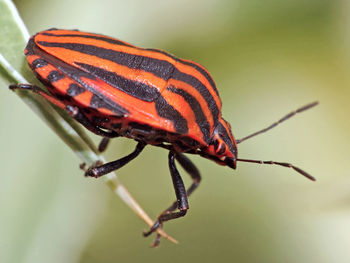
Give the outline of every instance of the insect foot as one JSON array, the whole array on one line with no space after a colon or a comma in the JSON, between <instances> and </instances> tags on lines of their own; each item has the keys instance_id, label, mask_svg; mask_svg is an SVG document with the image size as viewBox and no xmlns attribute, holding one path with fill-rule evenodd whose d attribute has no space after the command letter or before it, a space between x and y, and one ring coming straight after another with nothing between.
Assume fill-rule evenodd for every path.
<instances>
[{"instance_id":1,"label":"insect foot","mask_svg":"<svg viewBox=\"0 0 350 263\"><path fill-rule=\"evenodd\" d=\"M96 162L86 170L84 175L86 176L84 177L92 177L96 178L100 177L100 173L98 169L98 167L102 165L103 163L100 161L98 161ZM85 169L85 164L83 168L80 166L84 171Z\"/></svg>"}]
</instances>

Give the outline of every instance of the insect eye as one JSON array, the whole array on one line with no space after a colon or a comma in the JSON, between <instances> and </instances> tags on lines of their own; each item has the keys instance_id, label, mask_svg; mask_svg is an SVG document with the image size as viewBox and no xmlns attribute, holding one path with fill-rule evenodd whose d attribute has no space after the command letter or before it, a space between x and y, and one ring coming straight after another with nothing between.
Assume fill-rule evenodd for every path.
<instances>
[{"instance_id":1,"label":"insect eye","mask_svg":"<svg viewBox=\"0 0 350 263\"><path fill-rule=\"evenodd\" d=\"M218 150L216 151L218 155L221 155L225 153L226 149L226 147L224 143L223 143L221 144L220 145L220 146Z\"/></svg>"},{"instance_id":2,"label":"insect eye","mask_svg":"<svg viewBox=\"0 0 350 263\"><path fill-rule=\"evenodd\" d=\"M218 140L214 140L214 149L216 152L219 146L219 141Z\"/></svg>"}]
</instances>

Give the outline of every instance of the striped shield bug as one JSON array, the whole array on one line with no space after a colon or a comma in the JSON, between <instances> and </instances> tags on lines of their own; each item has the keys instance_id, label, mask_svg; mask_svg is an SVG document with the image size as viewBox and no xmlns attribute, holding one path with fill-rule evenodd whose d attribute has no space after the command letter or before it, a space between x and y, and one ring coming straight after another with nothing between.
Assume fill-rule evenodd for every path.
<instances>
[{"instance_id":1,"label":"striped shield bug","mask_svg":"<svg viewBox=\"0 0 350 263\"><path fill-rule=\"evenodd\" d=\"M49 29L38 33L30 38L25 50L25 54L29 65L39 79L47 88L48 92L36 86L27 84L10 85L10 89L20 89L35 92L57 106L65 110L76 120L92 132L103 137L99 148L102 152L106 147L110 138L122 136L133 139L137 142L135 150L123 158L109 163L96 165L87 169L84 175L97 178L122 167L138 156L147 144L164 148L169 151L168 162L177 200L159 215L154 225L144 236L148 236L165 222L185 215L189 207L187 198L199 185L201 177L197 168L184 154L196 154L214 161L218 164L236 169L236 161L275 165L291 168L310 179L315 180L312 176L294 165L285 162L263 161L238 158L237 144L252 137L267 131L296 114L315 106L317 102L311 103L292 112L268 127L239 140L235 140L229 123L221 117L221 101L213 79L204 67L192 61L177 58L161 50L140 48L114 38L102 35L72 30ZM187 190L175 165L175 159L191 177L194 182ZM157 235L154 245L158 245L161 236Z\"/></svg>"}]
</instances>

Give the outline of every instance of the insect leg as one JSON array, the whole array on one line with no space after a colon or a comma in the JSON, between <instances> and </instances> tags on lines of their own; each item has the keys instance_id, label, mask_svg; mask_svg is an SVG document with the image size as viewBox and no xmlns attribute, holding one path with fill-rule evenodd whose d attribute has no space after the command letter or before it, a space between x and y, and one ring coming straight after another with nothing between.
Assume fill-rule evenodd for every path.
<instances>
[{"instance_id":1,"label":"insect leg","mask_svg":"<svg viewBox=\"0 0 350 263\"><path fill-rule=\"evenodd\" d=\"M191 177L193 181L192 185L187 189L187 194L189 197L198 186L201 180L200 172L199 172L197 168L192 162L192 161L183 154L181 153L179 153L175 155L175 157L176 159L185 170Z\"/></svg>"},{"instance_id":2,"label":"insect leg","mask_svg":"<svg viewBox=\"0 0 350 263\"><path fill-rule=\"evenodd\" d=\"M175 158L190 176L193 182L191 186L187 189L187 196L189 197L199 185L201 178L200 174L197 168L192 162L192 161L183 154L178 152L175 156ZM174 211L177 207L177 201L175 201L171 206L162 212L162 214L166 213L167 212Z\"/></svg>"},{"instance_id":3,"label":"insect leg","mask_svg":"<svg viewBox=\"0 0 350 263\"><path fill-rule=\"evenodd\" d=\"M101 152L105 151L110 141L110 138L106 137L104 137L101 141L98 147L98 151Z\"/></svg>"},{"instance_id":4,"label":"insect leg","mask_svg":"<svg viewBox=\"0 0 350 263\"><path fill-rule=\"evenodd\" d=\"M177 200L177 202L175 202L176 206L173 205L159 215L157 220L148 232L144 232L144 236L146 237L153 233L156 229L160 227L164 221L167 221L181 217L186 215L188 209L189 209L187 193L182 179L176 167L175 162L175 158L176 154L170 150L169 155L169 167L174 187ZM155 242L153 246L157 246L159 243L160 237L157 235ZM183 162L188 164L191 163L188 159L185 161L180 158ZM177 208L180 210L177 212L173 212ZM189 167L187 170L191 170ZM190 165L186 166L190 167Z\"/></svg>"},{"instance_id":5,"label":"insect leg","mask_svg":"<svg viewBox=\"0 0 350 263\"><path fill-rule=\"evenodd\" d=\"M31 91L41 96L48 101L60 108L65 110L75 119L92 132L101 136L112 138L120 136L118 134L114 132L107 132L101 129L97 126L91 123L89 119L83 114L79 111L78 107L67 105L61 101L37 86L29 84L13 84L8 87L12 90L18 89L22 90Z\"/></svg>"},{"instance_id":6,"label":"insect leg","mask_svg":"<svg viewBox=\"0 0 350 263\"><path fill-rule=\"evenodd\" d=\"M128 155L122 158L115 161L111 162L101 165L93 167L91 167L85 172L85 176L93 177L97 178L104 175L116 170L122 167L138 156L144 148L145 146L146 145L142 142L138 142L134 151Z\"/></svg>"},{"instance_id":7,"label":"insect leg","mask_svg":"<svg viewBox=\"0 0 350 263\"><path fill-rule=\"evenodd\" d=\"M62 102L56 98L55 98L45 91L37 86L29 84L13 84L8 87L12 90L16 90L17 89L22 90L31 91L38 94L47 100L60 108L65 109L66 105Z\"/></svg>"}]
</instances>

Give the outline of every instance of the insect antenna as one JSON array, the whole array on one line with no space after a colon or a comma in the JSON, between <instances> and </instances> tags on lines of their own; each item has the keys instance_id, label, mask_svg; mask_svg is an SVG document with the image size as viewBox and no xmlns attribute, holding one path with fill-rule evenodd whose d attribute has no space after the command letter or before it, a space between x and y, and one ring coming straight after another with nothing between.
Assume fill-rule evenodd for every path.
<instances>
[{"instance_id":1,"label":"insect antenna","mask_svg":"<svg viewBox=\"0 0 350 263\"><path fill-rule=\"evenodd\" d=\"M237 161L253 163L262 164L277 165L285 167L294 169L296 171L307 178L313 181L316 181L316 179L308 173L301 169L289 163L282 162L268 161L256 160L246 159L242 159L238 158Z\"/></svg>"},{"instance_id":2,"label":"insect antenna","mask_svg":"<svg viewBox=\"0 0 350 263\"><path fill-rule=\"evenodd\" d=\"M275 127L281 123L289 119L298 113L302 112L311 108L317 105L318 105L319 101L315 101L300 108L292 112L291 112L276 122L275 122L266 128L265 128L247 136L243 138L236 140L236 142L237 144L242 142L255 136L266 132Z\"/></svg>"},{"instance_id":3,"label":"insect antenna","mask_svg":"<svg viewBox=\"0 0 350 263\"><path fill-rule=\"evenodd\" d=\"M281 123L289 119L299 113L309 109L317 105L318 105L318 101L315 101L300 108L286 115L282 118L276 122L275 122L266 128L265 128L236 141L237 144L242 142L255 136L266 132L275 127ZM316 181L316 179L308 173L301 169L289 163L282 162L268 161L257 160L245 159L239 159L238 157L237 161L253 163L261 164L278 165L284 167L291 168L293 169L300 174L313 181Z\"/></svg>"}]
</instances>

